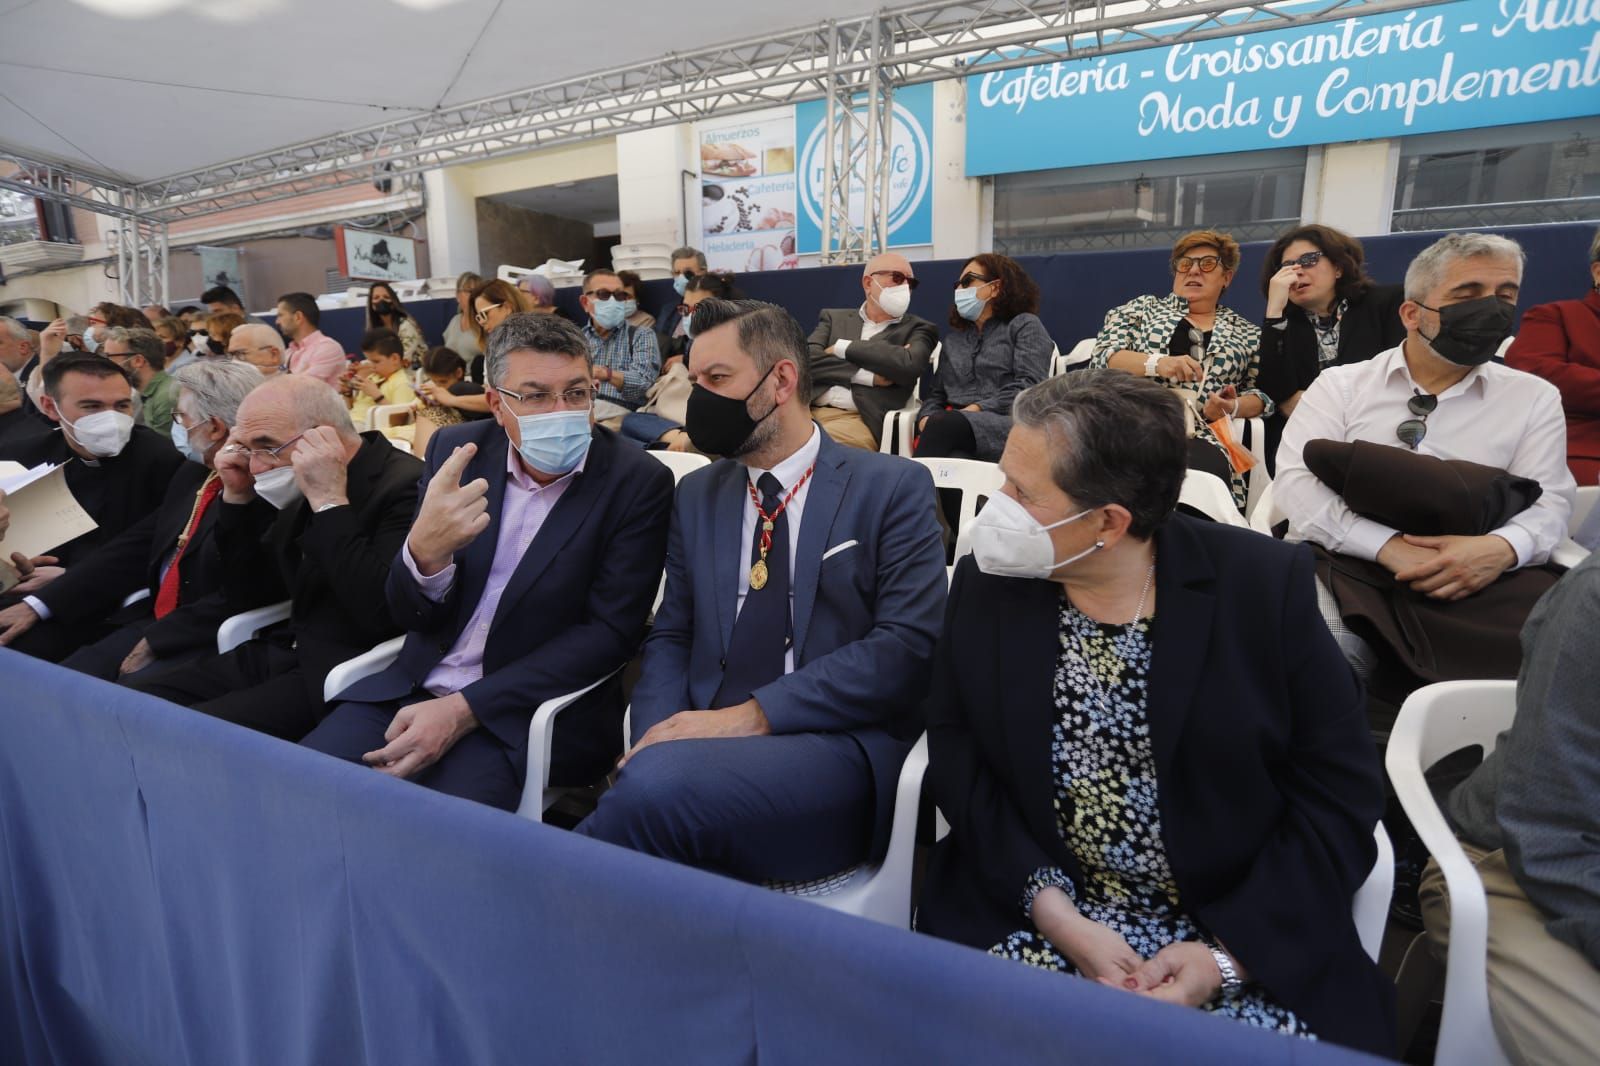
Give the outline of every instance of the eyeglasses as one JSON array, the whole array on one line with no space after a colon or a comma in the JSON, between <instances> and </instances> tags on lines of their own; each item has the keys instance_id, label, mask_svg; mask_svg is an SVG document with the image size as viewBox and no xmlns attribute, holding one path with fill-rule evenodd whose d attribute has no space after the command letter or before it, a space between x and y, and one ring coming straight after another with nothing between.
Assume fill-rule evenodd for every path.
<instances>
[{"instance_id":1,"label":"eyeglasses","mask_svg":"<svg viewBox=\"0 0 1600 1066\"><path fill-rule=\"evenodd\" d=\"M522 404L532 413L544 413L554 410L558 399L564 409L582 411L589 410L596 390L588 387L574 387L558 394L541 391L518 393L502 387L495 386L495 391Z\"/></svg>"},{"instance_id":2,"label":"eyeglasses","mask_svg":"<svg viewBox=\"0 0 1600 1066\"><path fill-rule=\"evenodd\" d=\"M486 323L491 312L505 305L502 303L496 303L484 308L476 310L474 313L475 320L480 324Z\"/></svg>"},{"instance_id":3,"label":"eyeglasses","mask_svg":"<svg viewBox=\"0 0 1600 1066\"><path fill-rule=\"evenodd\" d=\"M582 294L597 300L611 300L624 301L630 298L627 293L619 290L611 290L597 289L599 290L586 291Z\"/></svg>"},{"instance_id":4,"label":"eyeglasses","mask_svg":"<svg viewBox=\"0 0 1600 1066\"><path fill-rule=\"evenodd\" d=\"M867 275L876 278L886 278L890 286L907 285L914 290L918 284L918 279L911 275L895 270L881 270Z\"/></svg>"},{"instance_id":5,"label":"eyeglasses","mask_svg":"<svg viewBox=\"0 0 1600 1066\"><path fill-rule=\"evenodd\" d=\"M103 318L95 316L89 316L86 320L87 323L91 325L103 325L107 324L107 320Z\"/></svg>"},{"instance_id":6,"label":"eyeglasses","mask_svg":"<svg viewBox=\"0 0 1600 1066\"><path fill-rule=\"evenodd\" d=\"M1197 266L1202 273L1212 273L1221 265L1220 257L1215 255L1209 255L1200 257L1192 257L1186 256L1179 258L1173 262L1174 271L1180 274L1188 272Z\"/></svg>"},{"instance_id":7,"label":"eyeglasses","mask_svg":"<svg viewBox=\"0 0 1600 1066\"><path fill-rule=\"evenodd\" d=\"M278 350L274 346L268 345L264 345L253 348L234 349L230 349L225 353L229 356L236 359L245 359L255 352L270 351Z\"/></svg>"},{"instance_id":8,"label":"eyeglasses","mask_svg":"<svg viewBox=\"0 0 1600 1066\"><path fill-rule=\"evenodd\" d=\"M1204 333L1197 329L1191 327L1186 334L1190 345L1189 354L1196 362L1204 363L1206 354Z\"/></svg>"},{"instance_id":9,"label":"eyeglasses","mask_svg":"<svg viewBox=\"0 0 1600 1066\"><path fill-rule=\"evenodd\" d=\"M686 269L678 273L679 275L687 279L692 280L697 276L697 272L692 269Z\"/></svg>"},{"instance_id":10,"label":"eyeglasses","mask_svg":"<svg viewBox=\"0 0 1600 1066\"><path fill-rule=\"evenodd\" d=\"M268 463L277 464L279 454L304 436L303 431L274 448L253 449L236 442L228 445L222 449L223 453L234 454L245 454L252 460L258 460Z\"/></svg>"},{"instance_id":11,"label":"eyeglasses","mask_svg":"<svg viewBox=\"0 0 1600 1066\"><path fill-rule=\"evenodd\" d=\"M1437 408L1438 396L1417 391L1407 402L1407 408L1415 417L1403 421L1396 427L1396 436L1405 445L1415 450L1426 436L1426 419Z\"/></svg>"},{"instance_id":12,"label":"eyeglasses","mask_svg":"<svg viewBox=\"0 0 1600 1066\"><path fill-rule=\"evenodd\" d=\"M970 272L961 275L955 283L955 288L965 288L971 286L974 282L981 283L989 283L996 279Z\"/></svg>"},{"instance_id":13,"label":"eyeglasses","mask_svg":"<svg viewBox=\"0 0 1600 1066\"><path fill-rule=\"evenodd\" d=\"M1292 259L1285 260L1280 264L1281 268L1287 268L1291 266L1297 266L1303 269L1310 269L1316 266L1324 257L1325 253L1321 251L1311 251Z\"/></svg>"}]
</instances>

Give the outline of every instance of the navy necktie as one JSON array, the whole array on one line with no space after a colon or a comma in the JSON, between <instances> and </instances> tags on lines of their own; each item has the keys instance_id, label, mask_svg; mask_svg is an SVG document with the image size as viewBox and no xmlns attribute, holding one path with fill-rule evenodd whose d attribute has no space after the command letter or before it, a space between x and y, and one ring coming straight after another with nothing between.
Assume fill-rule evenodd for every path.
<instances>
[{"instance_id":1,"label":"navy necktie","mask_svg":"<svg viewBox=\"0 0 1600 1066\"><path fill-rule=\"evenodd\" d=\"M713 709L735 705L748 699L755 690L783 676L790 634L789 559L787 511L775 518L771 544L765 560L768 581L761 589L750 588L738 615L728 649L722 684L712 702ZM770 516L782 504L783 485L770 473L763 473L756 484L763 496L761 509ZM758 517L747 567L761 558L762 523Z\"/></svg>"}]
</instances>

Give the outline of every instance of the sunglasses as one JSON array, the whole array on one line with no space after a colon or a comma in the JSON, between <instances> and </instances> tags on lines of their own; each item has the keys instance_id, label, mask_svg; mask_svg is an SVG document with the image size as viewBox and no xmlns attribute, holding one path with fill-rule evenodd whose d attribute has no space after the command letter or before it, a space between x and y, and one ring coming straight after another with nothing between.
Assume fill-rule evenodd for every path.
<instances>
[{"instance_id":1,"label":"sunglasses","mask_svg":"<svg viewBox=\"0 0 1600 1066\"><path fill-rule=\"evenodd\" d=\"M624 301L630 298L628 294L624 291L618 290L603 290L597 290L587 291L582 294L597 300L611 300Z\"/></svg>"},{"instance_id":2,"label":"sunglasses","mask_svg":"<svg viewBox=\"0 0 1600 1066\"><path fill-rule=\"evenodd\" d=\"M1199 270L1203 273L1212 273L1219 267L1221 262L1220 257L1213 255L1198 257L1184 256L1174 261L1173 266L1176 273L1183 274L1198 266Z\"/></svg>"},{"instance_id":3,"label":"sunglasses","mask_svg":"<svg viewBox=\"0 0 1600 1066\"><path fill-rule=\"evenodd\" d=\"M1287 268L1291 266L1297 266L1303 269L1313 269L1326 255L1321 251L1312 251L1303 254L1293 259L1285 260L1280 264L1281 268Z\"/></svg>"},{"instance_id":4,"label":"sunglasses","mask_svg":"<svg viewBox=\"0 0 1600 1066\"><path fill-rule=\"evenodd\" d=\"M918 284L918 279L911 275L895 270L884 270L870 273L870 277L886 279L888 284L892 287L907 285L914 290Z\"/></svg>"},{"instance_id":5,"label":"sunglasses","mask_svg":"<svg viewBox=\"0 0 1600 1066\"><path fill-rule=\"evenodd\" d=\"M1396 435L1399 440L1414 451L1426 436L1426 419L1437 408L1438 396L1417 391L1407 402L1407 408L1414 417L1403 421L1396 427Z\"/></svg>"},{"instance_id":6,"label":"sunglasses","mask_svg":"<svg viewBox=\"0 0 1600 1066\"><path fill-rule=\"evenodd\" d=\"M1189 328L1187 335L1190 346L1189 355L1197 362L1204 363L1206 354L1205 347L1205 338L1202 332L1194 328Z\"/></svg>"},{"instance_id":7,"label":"sunglasses","mask_svg":"<svg viewBox=\"0 0 1600 1066\"><path fill-rule=\"evenodd\" d=\"M961 275L957 280L954 287L958 289L968 287L975 283L989 283L996 279L975 273L969 272Z\"/></svg>"},{"instance_id":8,"label":"sunglasses","mask_svg":"<svg viewBox=\"0 0 1600 1066\"><path fill-rule=\"evenodd\" d=\"M497 303L475 311L474 316L476 321L480 324L486 323L491 312L505 305L502 303Z\"/></svg>"}]
</instances>

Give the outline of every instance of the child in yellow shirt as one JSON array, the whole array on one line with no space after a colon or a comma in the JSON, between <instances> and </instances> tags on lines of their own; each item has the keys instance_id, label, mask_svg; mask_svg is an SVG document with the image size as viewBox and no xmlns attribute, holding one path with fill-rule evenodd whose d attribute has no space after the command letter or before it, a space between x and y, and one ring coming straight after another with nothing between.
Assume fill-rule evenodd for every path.
<instances>
[{"instance_id":1,"label":"child in yellow shirt","mask_svg":"<svg viewBox=\"0 0 1600 1066\"><path fill-rule=\"evenodd\" d=\"M358 368L351 382L351 415L358 431L366 429L371 410L379 406L416 404L417 397L405 366L403 342L394 330L381 328L367 331L362 340L362 351L367 363ZM381 425L374 427L388 433L390 426ZM406 434L401 435L409 438L409 425Z\"/></svg>"}]
</instances>

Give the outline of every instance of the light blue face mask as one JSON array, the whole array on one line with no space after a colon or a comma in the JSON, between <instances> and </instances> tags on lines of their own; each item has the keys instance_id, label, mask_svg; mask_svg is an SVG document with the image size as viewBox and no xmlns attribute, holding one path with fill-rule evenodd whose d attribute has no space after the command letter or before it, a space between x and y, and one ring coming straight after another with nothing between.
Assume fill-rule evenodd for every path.
<instances>
[{"instance_id":1,"label":"light blue face mask","mask_svg":"<svg viewBox=\"0 0 1600 1066\"><path fill-rule=\"evenodd\" d=\"M954 293L954 306L960 316L969 321L976 321L981 315L988 301L976 295L981 285L968 288L956 289Z\"/></svg>"},{"instance_id":2,"label":"light blue face mask","mask_svg":"<svg viewBox=\"0 0 1600 1066\"><path fill-rule=\"evenodd\" d=\"M518 447L519 454L528 465L543 473L561 475L570 472L582 461L590 446L592 434L588 411L561 410L542 414L516 416L521 443Z\"/></svg>"},{"instance_id":3,"label":"light blue face mask","mask_svg":"<svg viewBox=\"0 0 1600 1066\"><path fill-rule=\"evenodd\" d=\"M626 320L631 318L638 310L638 304L637 300L628 300L623 302L623 319Z\"/></svg>"},{"instance_id":4,"label":"light blue face mask","mask_svg":"<svg viewBox=\"0 0 1600 1066\"><path fill-rule=\"evenodd\" d=\"M92 353L98 351L99 343L95 333L94 327L90 326L85 329L82 335L83 350Z\"/></svg>"},{"instance_id":5,"label":"light blue face mask","mask_svg":"<svg viewBox=\"0 0 1600 1066\"><path fill-rule=\"evenodd\" d=\"M690 278L681 273L674 276L673 283L675 291L680 298L685 295Z\"/></svg>"},{"instance_id":6,"label":"light blue face mask","mask_svg":"<svg viewBox=\"0 0 1600 1066\"><path fill-rule=\"evenodd\" d=\"M175 419L171 422L170 431L171 440L177 449L187 460L204 465L204 456L194 448L189 438L189 431Z\"/></svg>"},{"instance_id":7,"label":"light blue face mask","mask_svg":"<svg viewBox=\"0 0 1600 1066\"><path fill-rule=\"evenodd\" d=\"M593 316L597 325L607 330L613 330L621 326L627 318L626 302L613 300L592 300Z\"/></svg>"}]
</instances>

